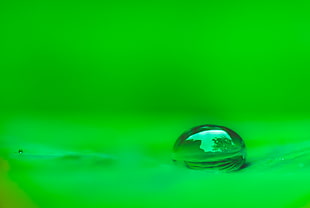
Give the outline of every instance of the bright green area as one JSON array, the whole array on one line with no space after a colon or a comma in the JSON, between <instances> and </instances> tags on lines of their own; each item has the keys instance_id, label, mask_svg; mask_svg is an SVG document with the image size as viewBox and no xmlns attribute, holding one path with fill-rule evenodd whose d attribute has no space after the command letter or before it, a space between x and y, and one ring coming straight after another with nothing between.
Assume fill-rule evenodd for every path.
<instances>
[{"instance_id":1,"label":"bright green area","mask_svg":"<svg viewBox=\"0 0 310 208\"><path fill-rule=\"evenodd\" d=\"M309 137L309 133L304 131L304 126L310 122L294 126L291 122L286 123L279 121L274 123L268 122L257 123L248 121L231 123L236 131L241 132L248 145L248 158L249 166L238 172L232 173L212 173L182 169L173 165L170 159L173 144L177 136L187 126L196 125L201 122L198 118L194 121L188 122L193 118L188 116L172 118L163 116L129 117L124 116L111 119L107 122L102 122L88 118L70 120L64 118L60 120L50 119L35 119L17 118L6 123L6 128L2 135L3 141L2 149L11 167L9 175L40 207L142 207L205 206L234 207L298 207L309 203L309 185L308 174L310 170L310 146L309 142L302 141L302 137ZM282 135L285 128L285 135L292 140L281 144ZM25 152L22 154L17 153L20 148ZM282 124L280 128L275 125Z\"/></svg>"},{"instance_id":2,"label":"bright green area","mask_svg":"<svg viewBox=\"0 0 310 208\"><path fill-rule=\"evenodd\" d=\"M309 88L310 4L303 1L145 1L101 1L31 1L23 2L9 1L0 3L1 32L0 37L0 108L1 115L0 154L10 162L10 176L39 207L172 207L177 205L187 207L216 205L220 207L297 207L310 202L308 150L310 105ZM213 175L176 169L171 165L170 154L174 142L181 133L194 126L203 124L215 124L229 127L241 135L248 147L250 166L242 172L231 175ZM16 154L21 147L25 151L23 155Z\"/></svg>"}]
</instances>

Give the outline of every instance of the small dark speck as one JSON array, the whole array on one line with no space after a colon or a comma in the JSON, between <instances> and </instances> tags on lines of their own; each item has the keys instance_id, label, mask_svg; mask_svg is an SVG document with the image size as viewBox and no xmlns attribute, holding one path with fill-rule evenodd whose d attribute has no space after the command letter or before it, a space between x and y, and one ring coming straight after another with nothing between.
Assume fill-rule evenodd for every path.
<instances>
[{"instance_id":1,"label":"small dark speck","mask_svg":"<svg viewBox=\"0 0 310 208\"><path fill-rule=\"evenodd\" d=\"M21 149L19 149L18 152L19 154L23 154L25 152Z\"/></svg>"}]
</instances>

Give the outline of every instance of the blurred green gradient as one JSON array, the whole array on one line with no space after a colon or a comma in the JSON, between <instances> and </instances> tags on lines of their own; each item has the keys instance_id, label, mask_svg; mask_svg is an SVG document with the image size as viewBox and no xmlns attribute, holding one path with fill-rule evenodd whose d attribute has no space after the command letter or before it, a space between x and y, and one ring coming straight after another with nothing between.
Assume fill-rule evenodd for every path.
<instances>
[{"instance_id":1,"label":"blurred green gradient","mask_svg":"<svg viewBox=\"0 0 310 208\"><path fill-rule=\"evenodd\" d=\"M10 165L9 177L40 207L142 207L197 206L204 204L206 195L210 206L269 207L296 207L310 203L306 170L295 175L287 168L285 174L276 168L271 173L255 168L259 173L248 172L230 176L214 175L207 179L199 173L187 173L173 169L170 165L170 151L175 140L182 132L194 126L204 124L215 124L227 126L241 134L249 149L249 161L254 164L277 147L284 145L302 142L300 147L307 146L310 136L308 131L310 111L309 85L310 23L310 2L300 1L140 1L24 1L0 2L1 31L0 36L0 113L0 154ZM223 201L222 187L237 189ZM102 154L114 158L112 162L101 158ZM19 157L17 150L24 149L25 157ZM240 195L246 199L240 203ZM46 158L51 155L57 159Z\"/></svg>"},{"instance_id":2,"label":"blurred green gradient","mask_svg":"<svg viewBox=\"0 0 310 208\"><path fill-rule=\"evenodd\" d=\"M25 3L8 2L1 5L1 19L3 20L1 36L1 86L2 108L5 112L18 110L27 111L85 112L120 113L124 111L137 112L193 113L220 116L237 116L254 117L258 115L270 118L283 114L307 116L309 112L308 84L309 70L309 5L303 2L264 1L256 2L158 2L65 2L49 1L41 2L32 1Z\"/></svg>"}]
</instances>

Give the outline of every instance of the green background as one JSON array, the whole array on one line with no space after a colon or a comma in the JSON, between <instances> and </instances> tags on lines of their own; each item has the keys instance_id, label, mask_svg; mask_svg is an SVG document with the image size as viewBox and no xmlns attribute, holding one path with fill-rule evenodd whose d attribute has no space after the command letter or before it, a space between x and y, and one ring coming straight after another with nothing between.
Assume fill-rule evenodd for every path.
<instances>
[{"instance_id":1,"label":"green background","mask_svg":"<svg viewBox=\"0 0 310 208\"><path fill-rule=\"evenodd\" d=\"M35 1L19 2L0 2L1 35L0 70L1 154L10 164L9 176L38 207L166 207L181 206L298 207L309 203L310 188L307 174L309 170L308 153L310 102L309 94L310 4L305 1L123 1ZM247 144L250 166L242 172L231 175L214 175L175 169L170 161L170 153L174 142L181 133L194 126L203 124L216 124L226 126L241 134ZM278 161L287 154L293 154L293 159L285 159L286 164ZM295 158L298 151L304 152L300 160ZM23 155L17 155L19 149L25 150Z\"/></svg>"}]
</instances>

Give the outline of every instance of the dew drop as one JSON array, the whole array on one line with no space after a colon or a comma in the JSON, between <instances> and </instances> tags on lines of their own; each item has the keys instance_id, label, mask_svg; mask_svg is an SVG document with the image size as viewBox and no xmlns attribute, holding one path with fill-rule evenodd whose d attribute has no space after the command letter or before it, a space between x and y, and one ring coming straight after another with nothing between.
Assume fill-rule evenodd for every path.
<instances>
[{"instance_id":1,"label":"dew drop","mask_svg":"<svg viewBox=\"0 0 310 208\"><path fill-rule=\"evenodd\" d=\"M22 149L19 149L18 152L21 156L24 152Z\"/></svg>"},{"instance_id":2,"label":"dew drop","mask_svg":"<svg viewBox=\"0 0 310 208\"><path fill-rule=\"evenodd\" d=\"M178 165L184 166L191 169L204 170L219 170L232 171L240 169L245 163L246 153L245 145L243 140L238 134L231 130L227 128L222 126L210 125L203 125L201 126L195 127L184 133L179 137L175 143L173 151L173 161Z\"/></svg>"}]
</instances>

